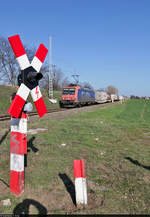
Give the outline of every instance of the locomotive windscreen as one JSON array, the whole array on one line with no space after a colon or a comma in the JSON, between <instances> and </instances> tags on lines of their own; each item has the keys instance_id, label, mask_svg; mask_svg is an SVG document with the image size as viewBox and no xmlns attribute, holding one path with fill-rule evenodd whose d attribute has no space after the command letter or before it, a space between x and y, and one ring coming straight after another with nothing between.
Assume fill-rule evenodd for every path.
<instances>
[{"instance_id":1,"label":"locomotive windscreen","mask_svg":"<svg viewBox=\"0 0 150 217\"><path fill-rule=\"evenodd\" d=\"M75 93L75 88L64 88L63 91L63 95L74 95Z\"/></svg>"}]
</instances>

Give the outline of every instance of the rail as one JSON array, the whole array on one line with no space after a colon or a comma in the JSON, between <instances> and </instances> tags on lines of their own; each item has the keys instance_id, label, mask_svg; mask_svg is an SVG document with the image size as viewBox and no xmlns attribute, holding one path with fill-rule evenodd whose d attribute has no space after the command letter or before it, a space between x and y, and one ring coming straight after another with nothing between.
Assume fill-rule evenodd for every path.
<instances>
[{"instance_id":1,"label":"rail","mask_svg":"<svg viewBox=\"0 0 150 217\"><path fill-rule=\"evenodd\" d=\"M55 112L64 111L67 109L65 108L59 108L57 109L49 109L48 108L47 113L51 113ZM0 115L0 122L3 121L10 120L11 116L9 115ZM34 111L27 114L30 116L38 115L38 113ZM109 103L103 103L100 105L104 104L102 105L112 104L112 102L107 102ZM119 102L120 101L116 101L115 103Z\"/></svg>"},{"instance_id":2,"label":"rail","mask_svg":"<svg viewBox=\"0 0 150 217\"><path fill-rule=\"evenodd\" d=\"M3 121L10 120L11 116L9 115L1 115L0 117L0 121ZM65 109L50 109L46 112L49 113L50 113L62 111L67 110ZM28 113L29 117L30 116L38 115L38 113L33 111L33 112Z\"/></svg>"}]
</instances>

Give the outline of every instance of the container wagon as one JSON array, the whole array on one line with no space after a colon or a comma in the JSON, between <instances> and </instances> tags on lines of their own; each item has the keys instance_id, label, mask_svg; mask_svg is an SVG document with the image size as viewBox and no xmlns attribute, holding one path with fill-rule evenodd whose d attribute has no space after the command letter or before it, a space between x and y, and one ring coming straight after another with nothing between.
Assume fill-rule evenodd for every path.
<instances>
[{"instance_id":1,"label":"container wagon","mask_svg":"<svg viewBox=\"0 0 150 217\"><path fill-rule=\"evenodd\" d=\"M110 97L108 93L104 91L102 91L96 90L95 93L95 102L98 103L104 103L108 102Z\"/></svg>"},{"instance_id":2,"label":"container wagon","mask_svg":"<svg viewBox=\"0 0 150 217\"><path fill-rule=\"evenodd\" d=\"M111 100L112 102L117 101L119 100L119 96L116 94L111 94Z\"/></svg>"}]
</instances>

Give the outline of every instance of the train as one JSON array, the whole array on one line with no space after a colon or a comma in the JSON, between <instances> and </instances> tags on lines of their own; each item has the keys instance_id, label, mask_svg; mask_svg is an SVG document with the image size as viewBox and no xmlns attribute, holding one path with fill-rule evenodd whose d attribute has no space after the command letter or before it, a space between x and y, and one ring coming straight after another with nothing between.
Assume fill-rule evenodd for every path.
<instances>
[{"instance_id":1,"label":"train","mask_svg":"<svg viewBox=\"0 0 150 217\"><path fill-rule=\"evenodd\" d=\"M104 103L114 101L119 99L117 95L113 94L113 98L112 99L111 95L104 91L100 91L86 88L84 88L78 85L72 86L74 85L70 85L68 86L64 86L59 104L61 108L74 107L80 107L86 105L91 105L100 103Z\"/></svg>"}]
</instances>

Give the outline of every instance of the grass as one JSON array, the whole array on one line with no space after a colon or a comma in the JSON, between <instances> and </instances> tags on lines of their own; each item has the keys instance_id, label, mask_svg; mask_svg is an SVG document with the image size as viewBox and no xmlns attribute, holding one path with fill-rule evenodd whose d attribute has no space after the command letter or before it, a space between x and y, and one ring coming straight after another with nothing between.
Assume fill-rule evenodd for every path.
<instances>
[{"instance_id":1,"label":"grass","mask_svg":"<svg viewBox=\"0 0 150 217\"><path fill-rule=\"evenodd\" d=\"M10 104L10 97L12 93L16 92L16 89L15 88L10 86L6 86L0 85L0 115L7 114L9 113L7 112L9 108ZM54 91L54 98L57 99L57 103L55 104L51 104L49 101L48 97L48 93L46 91L42 91L43 99L44 97L45 104L48 109L51 108L58 108L59 106L59 101L61 96L61 92L59 91ZM33 102L31 97L29 94L28 102ZM35 110L35 107L33 103L33 110Z\"/></svg>"},{"instance_id":2,"label":"grass","mask_svg":"<svg viewBox=\"0 0 150 217\"><path fill-rule=\"evenodd\" d=\"M149 161L150 151L150 143L149 139L150 133L150 102L145 100L129 100L124 104L113 105L108 108L99 108L89 112L73 115L61 120L47 120L43 118L40 122L29 122L27 127L32 128L40 127L47 128L48 132L37 134L32 144L29 148L27 159L27 166L25 169L25 192L18 198L11 194L7 188L0 194L0 200L10 198L12 205L9 207L0 206L0 213L12 213L17 204L22 203L24 200L31 199L36 201L46 208L48 214L150 214L149 202L150 198L150 165ZM73 171L73 159L85 159L88 195L88 205L83 209L74 207L70 196L65 187L65 185L60 178L59 174L65 174L70 182L74 182ZM1 156L0 165L1 170L0 174L0 178L9 184L9 136L1 143L0 156ZM36 208L29 210L32 215L37 212ZM39 150L35 153L33 147L35 147ZM29 135L28 140L34 136ZM64 142L66 146L60 146ZM0 181L0 186L4 187Z\"/></svg>"}]
</instances>

